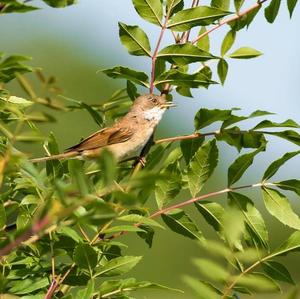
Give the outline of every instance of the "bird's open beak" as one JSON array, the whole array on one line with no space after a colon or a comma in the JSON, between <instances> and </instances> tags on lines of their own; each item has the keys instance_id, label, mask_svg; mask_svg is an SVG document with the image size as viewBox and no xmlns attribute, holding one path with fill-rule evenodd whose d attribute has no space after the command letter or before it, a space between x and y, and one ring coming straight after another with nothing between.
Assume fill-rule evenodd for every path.
<instances>
[{"instance_id":1,"label":"bird's open beak","mask_svg":"<svg viewBox=\"0 0 300 299\"><path fill-rule=\"evenodd\" d=\"M162 109L167 109L171 107L176 107L177 105L171 102L166 102L168 103L161 104L160 107Z\"/></svg>"}]
</instances>

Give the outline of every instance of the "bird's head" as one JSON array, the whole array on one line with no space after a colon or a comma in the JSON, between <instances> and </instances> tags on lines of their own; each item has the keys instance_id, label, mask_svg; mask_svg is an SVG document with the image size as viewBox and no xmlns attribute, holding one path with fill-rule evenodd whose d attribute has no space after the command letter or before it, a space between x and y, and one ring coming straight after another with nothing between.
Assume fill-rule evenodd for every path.
<instances>
[{"instance_id":1,"label":"bird's head","mask_svg":"<svg viewBox=\"0 0 300 299\"><path fill-rule=\"evenodd\" d=\"M148 95L144 95L140 96L135 100L131 110L131 112L133 112L144 116L146 120L153 121L157 123L159 122L167 108L175 106L172 102L167 102L165 96L159 96L151 94L146 94Z\"/></svg>"}]
</instances>

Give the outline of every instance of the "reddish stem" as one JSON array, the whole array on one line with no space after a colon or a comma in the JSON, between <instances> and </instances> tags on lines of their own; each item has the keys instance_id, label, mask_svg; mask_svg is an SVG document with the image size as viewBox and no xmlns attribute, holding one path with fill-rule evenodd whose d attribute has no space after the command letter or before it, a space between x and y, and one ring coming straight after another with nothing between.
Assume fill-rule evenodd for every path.
<instances>
[{"instance_id":1,"label":"reddish stem","mask_svg":"<svg viewBox=\"0 0 300 299\"><path fill-rule=\"evenodd\" d=\"M265 2L269 0L262 0L260 1L259 1L252 6L248 8L242 12L225 20L220 21L216 26L214 26L208 30L201 34L191 42L194 44L207 35L216 30L222 26L228 23L236 20L247 14L260 6Z\"/></svg>"}]
</instances>

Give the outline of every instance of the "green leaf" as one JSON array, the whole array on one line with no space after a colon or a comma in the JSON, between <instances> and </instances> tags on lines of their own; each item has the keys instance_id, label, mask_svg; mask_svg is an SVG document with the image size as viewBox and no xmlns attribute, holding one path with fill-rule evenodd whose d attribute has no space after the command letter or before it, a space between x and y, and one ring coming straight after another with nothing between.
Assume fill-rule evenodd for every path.
<instances>
[{"instance_id":1,"label":"green leaf","mask_svg":"<svg viewBox=\"0 0 300 299\"><path fill-rule=\"evenodd\" d=\"M74 299L89 299L93 298L93 295L95 286L94 279L90 279L84 289L80 289L76 294L74 297ZM36 299L34 298L33 298L31 299ZM26 299L25 297L24 299ZM30 299L29 297L28 299Z\"/></svg>"},{"instance_id":2,"label":"green leaf","mask_svg":"<svg viewBox=\"0 0 300 299\"><path fill-rule=\"evenodd\" d=\"M232 115L227 119L223 122L221 129L227 128L229 126L235 123L245 120L249 119L266 115L272 115L273 113L267 111L257 110L256 110L248 116L242 116Z\"/></svg>"},{"instance_id":3,"label":"green leaf","mask_svg":"<svg viewBox=\"0 0 300 299\"><path fill-rule=\"evenodd\" d=\"M194 125L196 130L198 130L208 126L213 123L217 121L223 121L227 119L231 116L232 110L224 110L216 109L210 110L205 108L201 108L196 114L194 120Z\"/></svg>"},{"instance_id":4,"label":"green leaf","mask_svg":"<svg viewBox=\"0 0 300 299\"><path fill-rule=\"evenodd\" d=\"M229 55L230 58L237 59L249 59L257 57L261 55L262 55L262 53L252 48L248 47L241 47Z\"/></svg>"},{"instance_id":5,"label":"green leaf","mask_svg":"<svg viewBox=\"0 0 300 299\"><path fill-rule=\"evenodd\" d=\"M281 2L281 0L272 0L268 7L265 8L265 17L269 23L273 23L276 18L278 14Z\"/></svg>"},{"instance_id":6,"label":"green leaf","mask_svg":"<svg viewBox=\"0 0 300 299\"><path fill-rule=\"evenodd\" d=\"M291 119L289 119L281 123L279 123L273 122L269 120L264 120L258 124L253 128L250 130L255 130L263 128L283 127L300 128L300 125L296 123L296 122Z\"/></svg>"},{"instance_id":7,"label":"green leaf","mask_svg":"<svg viewBox=\"0 0 300 299\"><path fill-rule=\"evenodd\" d=\"M233 44L235 40L236 36L236 31L232 30L230 30L226 35L222 43L221 48L221 55L222 57L229 51Z\"/></svg>"},{"instance_id":8,"label":"green leaf","mask_svg":"<svg viewBox=\"0 0 300 299\"><path fill-rule=\"evenodd\" d=\"M96 252L91 245L82 243L76 246L73 253L73 260L79 268L86 269L90 271L94 269L96 267L97 263L97 252Z\"/></svg>"},{"instance_id":9,"label":"green leaf","mask_svg":"<svg viewBox=\"0 0 300 299\"><path fill-rule=\"evenodd\" d=\"M137 214L130 214L128 215L122 216L117 218L117 220L121 221L132 222L136 223L143 224L160 228L164 229L164 227L154 220Z\"/></svg>"},{"instance_id":10,"label":"green leaf","mask_svg":"<svg viewBox=\"0 0 300 299\"><path fill-rule=\"evenodd\" d=\"M276 186L284 190L289 190L294 192L298 195L300 196L300 180L292 179L291 180L287 180L279 182L274 183Z\"/></svg>"},{"instance_id":11,"label":"green leaf","mask_svg":"<svg viewBox=\"0 0 300 299\"><path fill-rule=\"evenodd\" d=\"M2 230L2 229L6 224L6 214L5 209L3 204L4 203L0 201L0 230Z\"/></svg>"},{"instance_id":12,"label":"green leaf","mask_svg":"<svg viewBox=\"0 0 300 299\"><path fill-rule=\"evenodd\" d=\"M143 229L139 227L130 225L117 225L119 226L114 226L106 229L102 232L106 234L122 232L124 231L129 232L143 232Z\"/></svg>"},{"instance_id":13,"label":"green leaf","mask_svg":"<svg viewBox=\"0 0 300 299\"><path fill-rule=\"evenodd\" d=\"M196 292L197 296L197 298L202 299L219 299L222 295L222 293L216 288L208 282L204 281L188 276L184 276L183 278L184 282Z\"/></svg>"},{"instance_id":14,"label":"green leaf","mask_svg":"<svg viewBox=\"0 0 300 299\"><path fill-rule=\"evenodd\" d=\"M287 4L290 16L291 17L292 17L294 9L298 1L299 0L287 0Z\"/></svg>"},{"instance_id":15,"label":"green leaf","mask_svg":"<svg viewBox=\"0 0 300 299\"><path fill-rule=\"evenodd\" d=\"M222 84L223 86L226 79L228 70L228 64L225 59L220 59L218 63L217 68L218 75Z\"/></svg>"},{"instance_id":16,"label":"green leaf","mask_svg":"<svg viewBox=\"0 0 300 299\"><path fill-rule=\"evenodd\" d=\"M237 277L237 286L241 286L257 292L264 292L279 291L280 289L278 285L270 278L264 274L262 273L247 273L247 274Z\"/></svg>"},{"instance_id":17,"label":"green leaf","mask_svg":"<svg viewBox=\"0 0 300 299\"><path fill-rule=\"evenodd\" d=\"M163 73L158 77L156 79L154 83L156 85L168 83L173 85L177 85L187 87L196 88L200 86L202 86L206 87L210 84L214 84L218 82L211 81L207 76L206 76L200 72L192 74L189 74L183 73L175 69L173 69Z\"/></svg>"},{"instance_id":18,"label":"green leaf","mask_svg":"<svg viewBox=\"0 0 300 299\"><path fill-rule=\"evenodd\" d=\"M36 10L39 9L39 8L21 3L15 0L7 0L5 1L1 1L3 2L1 3L6 5L1 9L1 13L23 13Z\"/></svg>"},{"instance_id":19,"label":"green leaf","mask_svg":"<svg viewBox=\"0 0 300 299\"><path fill-rule=\"evenodd\" d=\"M63 96L59 96L61 97L65 100L72 103L76 105L76 107L81 108L79 109L84 109L89 113L92 118L96 123L97 125L101 126L103 123L103 119L101 116L94 108L87 104L81 101L67 97Z\"/></svg>"},{"instance_id":20,"label":"green leaf","mask_svg":"<svg viewBox=\"0 0 300 299\"><path fill-rule=\"evenodd\" d=\"M154 234L154 231L152 227L144 225L141 225L140 227L144 230L141 232L137 232L137 235L143 239L144 239L146 243L149 247L150 249L152 246Z\"/></svg>"},{"instance_id":21,"label":"green leaf","mask_svg":"<svg viewBox=\"0 0 300 299\"><path fill-rule=\"evenodd\" d=\"M202 275L209 279L211 281L224 282L229 278L229 274L221 265L206 258L198 258L193 260L193 262Z\"/></svg>"},{"instance_id":22,"label":"green leaf","mask_svg":"<svg viewBox=\"0 0 300 299\"><path fill-rule=\"evenodd\" d=\"M20 73L20 74L28 72L32 72L33 70L32 68L23 64L22 62L26 61L31 60L31 58L26 56L16 55L11 55L5 59L0 62L0 82L8 83L10 81L16 77L16 73Z\"/></svg>"},{"instance_id":23,"label":"green leaf","mask_svg":"<svg viewBox=\"0 0 300 299\"><path fill-rule=\"evenodd\" d=\"M167 0L166 3L167 4L166 7L167 14L168 16L172 16L175 13L183 9L184 5L184 1L182 0Z\"/></svg>"},{"instance_id":24,"label":"green leaf","mask_svg":"<svg viewBox=\"0 0 300 299\"><path fill-rule=\"evenodd\" d=\"M137 263L143 258L140 256L121 256L108 261L104 266L100 266L95 269L96 273L96 276L108 277L122 275L128 272L137 265Z\"/></svg>"},{"instance_id":25,"label":"green leaf","mask_svg":"<svg viewBox=\"0 0 300 299\"><path fill-rule=\"evenodd\" d=\"M258 148L262 147L266 145L267 141L262 133L258 134L256 134L258 133L253 131L245 132L241 132L239 128L238 127L234 127L226 130L222 130L220 134L216 135L217 140L222 140L226 142L230 145L236 147L239 152L242 148Z\"/></svg>"},{"instance_id":26,"label":"green leaf","mask_svg":"<svg viewBox=\"0 0 300 299\"><path fill-rule=\"evenodd\" d=\"M219 204L214 202L204 201L200 201L202 202L195 202L195 205L197 209L202 215L208 224L210 224L214 229L216 231L220 233L222 229L222 225L221 221L220 221L223 216L224 212L224 208Z\"/></svg>"},{"instance_id":27,"label":"green leaf","mask_svg":"<svg viewBox=\"0 0 300 299\"><path fill-rule=\"evenodd\" d=\"M172 45L168 46L160 51L157 56L159 58L164 59L171 63L179 65L184 65L195 62L202 61L207 61L207 60L215 58L215 56L211 55L211 54L202 50L195 46L190 43L186 43L184 44L180 44Z\"/></svg>"},{"instance_id":28,"label":"green leaf","mask_svg":"<svg viewBox=\"0 0 300 299\"><path fill-rule=\"evenodd\" d=\"M168 227L173 231L188 238L193 239L203 240L203 238L202 234L199 230L196 225L192 220L183 210L177 209L170 212L161 215L163 220Z\"/></svg>"},{"instance_id":29,"label":"green leaf","mask_svg":"<svg viewBox=\"0 0 300 299\"><path fill-rule=\"evenodd\" d=\"M68 167L72 180L75 184L82 195L84 196L88 194L89 194L89 186L88 181L84 172L83 167L83 163L85 162L78 160L74 159L70 159L69 161L68 159Z\"/></svg>"},{"instance_id":30,"label":"green leaf","mask_svg":"<svg viewBox=\"0 0 300 299\"><path fill-rule=\"evenodd\" d=\"M66 7L74 4L78 1L76 0L42 0L50 6L52 7L59 8Z\"/></svg>"},{"instance_id":31,"label":"green leaf","mask_svg":"<svg viewBox=\"0 0 300 299\"><path fill-rule=\"evenodd\" d=\"M209 35L207 34L202 37L202 38L198 40L196 45L198 45L196 46L204 51L209 52L210 48L210 44ZM201 35L207 31L205 26L202 26L198 35L200 36Z\"/></svg>"},{"instance_id":32,"label":"green leaf","mask_svg":"<svg viewBox=\"0 0 300 299\"><path fill-rule=\"evenodd\" d=\"M58 234L61 234L69 237L75 241L77 243L82 242L83 240L81 236L72 228L67 226L61 226L57 231Z\"/></svg>"},{"instance_id":33,"label":"green leaf","mask_svg":"<svg viewBox=\"0 0 300 299\"><path fill-rule=\"evenodd\" d=\"M253 243L259 247L263 247L268 249L268 231L265 224L264 220L259 211L255 208L254 204L251 199L244 195L239 193L233 192L229 192L228 195L230 201L230 205L236 207L242 212L246 226L246 230L250 233L250 242Z\"/></svg>"},{"instance_id":34,"label":"green leaf","mask_svg":"<svg viewBox=\"0 0 300 299\"><path fill-rule=\"evenodd\" d=\"M135 84L128 80L127 81L126 90L129 97L133 102L139 95L137 91L137 86L136 88Z\"/></svg>"},{"instance_id":35,"label":"green leaf","mask_svg":"<svg viewBox=\"0 0 300 299\"><path fill-rule=\"evenodd\" d=\"M161 22L163 15L163 9L162 4L160 0L132 0L135 9L140 16L141 17L151 23L161 26Z\"/></svg>"},{"instance_id":36,"label":"green leaf","mask_svg":"<svg viewBox=\"0 0 300 299\"><path fill-rule=\"evenodd\" d=\"M44 288L49 285L49 279L46 277L43 278L39 277L35 277L37 278L32 278L22 279L15 283L14 284L9 290L10 293L17 295L23 295L28 294L41 289Z\"/></svg>"},{"instance_id":37,"label":"green leaf","mask_svg":"<svg viewBox=\"0 0 300 299\"><path fill-rule=\"evenodd\" d=\"M103 150L102 149L101 154L97 160L97 164L98 163L101 170L101 177L106 187L112 184L116 178L117 174L117 162L113 153L108 150Z\"/></svg>"},{"instance_id":38,"label":"green leaf","mask_svg":"<svg viewBox=\"0 0 300 299\"><path fill-rule=\"evenodd\" d=\"M230 186L239 180L245 172L253 162L255 156L266 148L263 145L262 147L261 147L254 151L240 156L232 163L228 169L228 186Z\"/></svg>"},{"instance_id":39,"label":"green leaf","mask_svg":"<svg viewBox=\"0 0 300 299\"><path fill-rule=\"evenodd\" d=\"M178 161L174 161L176 162L170 164L159 173L164 176L156 182L155 193L156 200L159 208L161 208L172 200L178 195L181 190L182 186L182 179Z\"/></svg>"},{"instance_id":40,"label":"green leaf","mask_svg":"<svg viewBox=\"0 0 300 299\"><path fill-rule=\"evenodd\" d=\"M201 6L182 10L180 11L169 20L167 27L175 31L186 31L196 26L204 26L212 24L213 22L222 18L227 15L231 14L231 12L227 12L216 8L205 6Z\"/></svg>"},{"instance_id":41,"label":"green leaf","mask_svg":"<svg viewBox=\"0 0 300 299\"><path fill-rule=\"evenodd\" d=\"M282 194L279 191L264 187L262 189L263 193L263 197L265 205L270 214L272 215L279 220L279 221L288 226L296 229L300 229L300 220L297 214L293 211L287 198Z\"/></svg>"},{"instance_id":42,"label":"green leaf","mask_svg":"<svg viewBox=\"0 0 300 299\"><path fill-rule=\"evenodd\" d=\"M297 145L300 145L300 136L296 131L290 130L284 130L286 131L276 132L268 132L264 131L265 135L266 134L277 136L281 138L285 139Z\"/></svg>"},{"instance_id":43,"label":"green leaf","mask_svg":"<svg viewBox=\"0 0 300 299\"><path fill-rule=\"evenodd\" d=\"M202 145L197 151L194 155L189 164L187 172L188 182L189 188L191 193L193 197L200 192L205 183L212 174L218 162L218 149L216 145L216 140L214 139L207 142Z\"/></svg>"},{"instance_id":44,"label":"green leaf","mask_svg":"<svg viewBox=\"0 0 300 299\"><path fill-rule=\"evenodd\" d=\"M180 290L170 288L162 285L146 281L137 282L135 278L126 278L128 279L114 280L108 280L104 282L100 285L99 292L101 298L109 298L112 292L115 295L119 295L124 293L127 294L132 291L139 289L152 288L167 290L175 291L179 291ZM116 298L121 299L126 299L123 297L119 297L119 296Z\"/></svg>"},{"instance_id":45,"label":"green leaf","mask_svg":"<svg viewBox=\"0 0 300 299\"><path fill-rule=\"evenodd\" d=\"M279 168L287 162L287 161L300 153L300 150L298 151L286 153L279 159L274 161L267 169L264 174L262 179L263 181L267 180L273 176L275 175Z\"/></svg>"},{"instance_id":46,"label":"green leaf","mask_svg":"<svg viewBox=\"0 0 300 299\"><path fill-rule=\"evenodd\" d=\"M219 8L223 10L228 10L230 6L230 0L211 0L211 6L214 7Z\"/></svg>"},{"instance_id":47,"label":"green leaf","mask_svg":"<svg viewBox=\"0 0 300 299\"><path fill-rule=\"evenodd\" d=\"M148 78L148 77L145 73L136 71L131 69L120 66L116 66L116 67L109 69L102 70L102 72L106 74L109 77L129 80L137 84L147 87L149 87Z\"/></svg>"},{"instance_id":48,"label":"green leaf","mask_svg":"<svg viewBox=\"0 0 300 299\"><path fill-rule=\"evenodd\" d=\"M180 143L180 145L181 151L185 160L186 164L188 165L195 154L200 147L203 143L205 139L204 137L201 137L197 138L182 140Z\"/></svg>"},{"instance_id":49,"label":"green leaf","mask_svg":"<svg viewBox=\"0 0 300 299\"><path fill-rule=\"evenodd\" d=\"M292 233L288 239L276 250L271 254L270 258L273 257L279 256L286 255L291 252L296 252L300 251L300 231L295 231L297 232Z\"/></svg>"},{"instance_id":50,"label":"green leaf","mask_svg":"<svg viewBox=\"0 0 300 299\"><path fill-rule=\"evenodd\" d=\"M286 267L282 264L274 261L270 261L262 263L262 268L267 275L272 278L272 279L281 281L286 282L291 284L295 284L289 272Z\"/></svg>"},{"instance_id":51,"label":"green leaf","mask_svg":"<svg viewBox=\"0 0 300 299\"><path fill-rule=\"evenodd\" d=\"M241 251L243 250L243 247L241 243L241 238L245 230L244 220L244 216L240 210L233 206L228 209L228 208L224 211L223 216L221 219L221 225L222 231L221 233L225 238L231 247L234 247Z\"/></svg>"},{"instance_id":52,"label":"green leaf","mask_svg":"<svg viewBox=\"0 0 300 299\"><path fill-rule=\"evenodd\" d=\"M234 0L234 3L236 11L239 12L242 5L244 4L245 0Z\"/></svg>"},{"instance_id":53,"label":"green leaf","mask_svg":"<svg viewBox=\"0 0 300 299\"><path fill-rule=\"evenodd\" d=\"M151 57L151 55L150 50L151 52L149 40L146 34L142 29L137 26L130 26L123 23L119 22L119 33L120 39L123 45L127 48L129 53L133 55L140 56L147 56Z\"/></svg>"},{"instance_id":54,"label":"green leaf","mask_svg":"<svg viewBox=\"0 0 300 299\"><path fill-rule=\"evenodd\" d=\"M34 104L34 102L28 100L23 98L14 96L9 96L11 97L6 98L4 102L10 104L12 104L20 108L26 108Z\"/></svg>"}]
</instances>

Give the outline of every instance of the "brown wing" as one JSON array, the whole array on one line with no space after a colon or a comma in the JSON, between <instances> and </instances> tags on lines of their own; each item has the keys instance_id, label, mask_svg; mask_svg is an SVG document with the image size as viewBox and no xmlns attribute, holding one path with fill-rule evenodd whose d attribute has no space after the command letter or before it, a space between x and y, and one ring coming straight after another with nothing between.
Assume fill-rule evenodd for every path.
<instances>
[{"instance_id":1,"label":"brown wing","mask_svg":"<svg viewBox=\"0 0 300 299\"><path fill-rule=\"evenodd\" d=\"M67 149L66 152L72 151L76 151L80 152L86 150L91 150L96 148L100 148L110 144L121 143L127 141L133 134L132 130L128 128L116 128L112 127L110 128L105 128L93 134L85 139L79 143Z\"/></svg>"}]
</instances>

